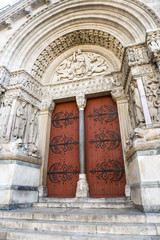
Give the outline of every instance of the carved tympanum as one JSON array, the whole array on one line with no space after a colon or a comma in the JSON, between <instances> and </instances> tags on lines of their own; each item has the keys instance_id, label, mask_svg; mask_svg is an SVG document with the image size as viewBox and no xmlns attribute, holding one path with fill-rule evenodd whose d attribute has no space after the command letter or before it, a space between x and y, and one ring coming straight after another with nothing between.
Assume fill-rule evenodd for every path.
<instances>
[{"instance_id":1,"label":"carved tympanum","mask_svg":"<svg viewBox=\"0 0 160 240\"><path fill-rule=\"evenodd\" d=\"M101 56L95 53L83 52L79 49L73 53L73 55L63 61L57 69L56 72L55 76L54 81L73 80L74 78L78 79L76 78L80 79L84 77L94 76L100 73L106 73L110 72L109 69L109 67L105 59Z\"/></svg>"}]
</instances>

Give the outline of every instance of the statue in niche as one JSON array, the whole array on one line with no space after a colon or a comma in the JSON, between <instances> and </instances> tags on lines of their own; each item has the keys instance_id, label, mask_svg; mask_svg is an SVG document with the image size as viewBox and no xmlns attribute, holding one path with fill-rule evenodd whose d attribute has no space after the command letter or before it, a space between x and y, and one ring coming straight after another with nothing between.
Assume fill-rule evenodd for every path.
<instances>
[{"instance_id":1,"label":"statue in niche","mask_svg":"<svg viewBox=\"0 0 160 240\"><path fill-rule=\"evenodd\" d=\"M25 129L26 127L27 119L26 106L26 102L21 102L23 103L20 103L16 110L16 115L14 127L13 134L14 137L22 139L24 136Z\"/></svg>"},{"instance_id":2,"label":"statue in niche","mask_svg":"<svg viewBox=\"0 0 160 240\"><path fill-rule=\"evenodd\" d=\"M79 78L78 79L86 76L96 75L99 73L107 73L105 72L109 70L109 68L105 59L99 55L94 53L82 52L79 48L78 50L74 52L72 56L62 62L56 71L56 80L58 81L67 80L71 80L75 78Z\"/></svg>"},{"instance_id":3,"label":"statue in niche","mask_svg":"<svg viewBox=\"0 0 160 240\"><path fill-rule=\"evenodd\" d=\"M30 123L30 131L29 140L29 144L31 144L35 145L37 136L38 128L38 119L37 112L38 112L37 108L34 108L34 110L31 114Z\"/></svg>"},{"instance_id":4,"label":"statue in niche","mask_svg":"<svg viewBox=\"0 0 160 240\"><path fill-rule=\"evenodd\" d=\"M131 87L131 91L133 95L134 110L135 114L136 121L137 125L142 125L144 122L144 116L142 110L142 106L140 97L139 93L138 88L137 88L132 85Z\"/></svg>"},{"instance_id":5,"label":"statue in niche","mask_svg":"<svg viewBox=\"0 0 160 240\"><path fill-rule=\"evenodd\" d=\"M8 123L11 109L11 102L8 100L6 98L2 104L0 111L0 136L1 138L5 138L6 136Z\"/></svg>"}]
</instances>

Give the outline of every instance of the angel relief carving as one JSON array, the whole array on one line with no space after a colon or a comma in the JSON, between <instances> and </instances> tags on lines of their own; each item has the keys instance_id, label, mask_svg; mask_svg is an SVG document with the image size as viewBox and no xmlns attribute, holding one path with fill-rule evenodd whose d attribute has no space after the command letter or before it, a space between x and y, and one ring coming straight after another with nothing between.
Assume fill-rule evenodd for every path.
<instances>
[{"instance_id":1,"label":"angel relief carving","mask_svg":"<svg viewBox=\"0 0 160 240\"><path fill-rule=\"evenodd\" d=\"M73 80L74 78L78 79L83 77L87 77L101 73L109 73L109 67L105 59L101 56L95 53L83 52L79 49L78 50L74 52L72 56L65 60L61 63L56 71L54 81Z\"/></svg>"}]
</instances>

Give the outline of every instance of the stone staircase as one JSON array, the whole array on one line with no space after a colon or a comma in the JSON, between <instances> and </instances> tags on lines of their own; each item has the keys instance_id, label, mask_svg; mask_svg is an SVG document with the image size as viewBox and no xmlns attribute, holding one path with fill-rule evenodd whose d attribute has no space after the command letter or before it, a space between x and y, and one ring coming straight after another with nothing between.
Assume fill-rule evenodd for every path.
<instances>
[{"instance_id":1,"label":"stone staircase","mask_svg":"<svg viewBox=\"0 0 160 240\"><path fill-rule=\"evenodd\" d=\"M16 240L20 239L27 240L95 240L160 240L160 214L156 213L149 213L145 214L133 208L132 202L124 198L114 199L47 199L43 199L41 203L34 204L32 208L20 209L5 211L0 211L0 239L12 239Z\"/></svg>"}]
</instances>

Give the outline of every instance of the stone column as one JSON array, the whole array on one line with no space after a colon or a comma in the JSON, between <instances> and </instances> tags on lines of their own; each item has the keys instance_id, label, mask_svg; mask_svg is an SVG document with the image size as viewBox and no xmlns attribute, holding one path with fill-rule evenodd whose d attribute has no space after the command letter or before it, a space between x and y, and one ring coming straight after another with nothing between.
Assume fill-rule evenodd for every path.
<instances>
[{"instance_id":1,"label":"stone column","mask_svg":"<svg viewBox=\"0 0 160 240\"><path fill-rule=\"evenodd\" d=\"M80 165L79 180L77 184L77 188L76 195L77 198L86 197L88 197L89 189L87 180L86 176L85 165L85 134L84 117L84 109L86 105L86 99L84 95L80 96L77 96L76 99L77 105L79 109L79 161Z\"/></svg>"},{"instance_id":2,"label":"stone column","mask_svg":"<svg viewBox=\"0 0 160 240\"><path fill-rule=\"evenodd\" d=\"M114 90L111 93L113 99L116 103L117 105L119 121L121 136L122 144L123 156L125 168L126 179L125 194L127 198L128 196L129 198L130 194L129 178L127 164L125 153L126 141L131 131L131 126L128 112L128 101L122 88L118 88ZM123 124L126 123L128 124Z\"/></svg>"},{"instance_id":3,"label":"stone column","mask_svg":"<svg viewBox=\"0 0 160 240\"><path fill-rule=\"evenodd\" d=\"M55 103L53 101L50 105L45 103L42 105L44 105L42 109L39 114L39 139L38 144L40 151L40 152L42 159L42 163L40 179L39 193L39 197L47 197L48 193L46 184L47 182L47 173L48 163L49 145L50 135L51 121L52 113L55 107Z\"/></svg>"},{"instance_id":4,"label":"stone column","mask_svg":"<svg viewBox=\"0 0 160 240\"><path fill-rule=\"evenodd\" d=\"M151 117L149 111L148 105L145 93L144 88L142 81L142 79L143 78L139 77L137 78L136 79L138 88L141 100L143 110L145 121L147 127L151 127L152 125Z\"/></svg>"}]
</instances>

